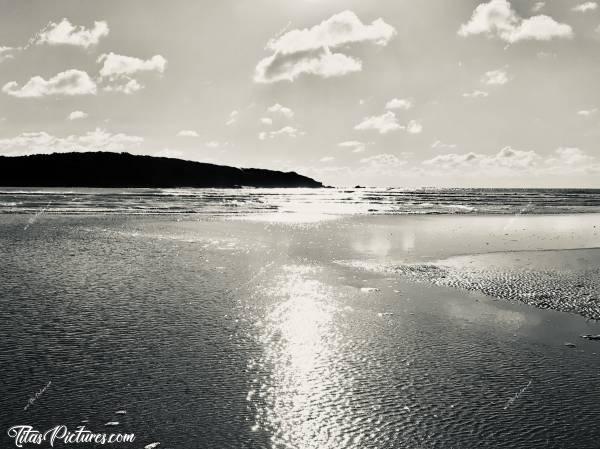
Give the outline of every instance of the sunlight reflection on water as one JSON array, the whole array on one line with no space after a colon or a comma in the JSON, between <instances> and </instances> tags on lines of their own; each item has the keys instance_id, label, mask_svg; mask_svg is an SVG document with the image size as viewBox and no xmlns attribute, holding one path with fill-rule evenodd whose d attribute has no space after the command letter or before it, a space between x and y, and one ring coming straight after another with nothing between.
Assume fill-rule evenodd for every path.
<instances>
[{"instance_id":1,"label":"sunlight reflection on water","mask_svg":"<svg viewBox=\"0 0 600 449\"><path fill-rule=\"evenodd\" d=\"M265 293L283 299L273 309L266 319L266 326L261 338L265 351L261 365L271 371L270 378L260 386L259 396L264 398L264 407L258 407L255 428L260 427L271 432L274 447L334 448L347 446L340 423L350 418L346 395L352 382L351 376L341 372L338 357L338 341L334 329L336 307L325 285L316 280L306 277L317 268L296 265L284 267L281 275L275 279L273 285L265 289Z\"/></svg>"}]
</instances>

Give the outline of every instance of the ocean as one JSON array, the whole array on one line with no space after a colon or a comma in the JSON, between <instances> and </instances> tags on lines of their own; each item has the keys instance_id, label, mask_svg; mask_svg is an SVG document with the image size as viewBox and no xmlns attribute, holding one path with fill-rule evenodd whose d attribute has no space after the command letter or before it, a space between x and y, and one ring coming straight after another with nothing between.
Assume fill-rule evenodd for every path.
<instances>
[{"instance_id":1,"label":"ocean","mask_svg":"<svg viewBox=\"0 0 600 449\"><path fill-rule=\"evenodd\" d=\"M57 425L136 435L134 442L111 446L138 449L157 442L163 449L228 448L319 449L366 448L599 448L600 434L596 418L600 412L600 342L581 337L600 335L598 278L600 258L600 190L438 190L358 189L280 190L173 190L2 189L0 195L0 287L1 447L14 447L6 429L25 424L43 432Z\"/></svg>"}]
</instances>

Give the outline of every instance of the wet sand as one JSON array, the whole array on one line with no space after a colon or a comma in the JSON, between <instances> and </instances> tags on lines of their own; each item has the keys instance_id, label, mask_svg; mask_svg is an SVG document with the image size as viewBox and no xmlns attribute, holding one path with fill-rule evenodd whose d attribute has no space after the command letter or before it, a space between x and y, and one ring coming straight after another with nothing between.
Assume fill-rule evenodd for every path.
<instances>
[{"instance_id":1,"label":"wet sand","mask_svg":"<svg viewBox=\"0 0 600 449\"><path fill-rule=\"evenodd\" d=\"M539 309L523 303L500 300L477 291L416 279L388 268L416 264L445 264L460 273L461 267L532 269L546 272L557 267L575 272L597 269L598 215L518 216L348 217L336 220L305 222L302 217L262 220L131 217L71 217L43 215L27 228L27 216L2 216L0 237L1 280L0 311L2 322L0 356L4 379L0 392L6 400L0 418L2 427L24 422L43 428L60 422L73 427L84 419L97 431L120 410L118 431L135 432L141 445L159 441L164 448L220 447L225 448L410 448L535 447L595 448L600 437L594 418L600 411L600 342L581 339L581 334L600 334L600 326L578 314ZM28 411L23 410L30 395L51 381L51 386ZM577 248L587 248L584 258L575 254ZM552 257L540 256L539 250L552 250ZM524 250L518 262L512 257ZM13 443L2 437L5 447Z\"/></svg>"}]
</instances>

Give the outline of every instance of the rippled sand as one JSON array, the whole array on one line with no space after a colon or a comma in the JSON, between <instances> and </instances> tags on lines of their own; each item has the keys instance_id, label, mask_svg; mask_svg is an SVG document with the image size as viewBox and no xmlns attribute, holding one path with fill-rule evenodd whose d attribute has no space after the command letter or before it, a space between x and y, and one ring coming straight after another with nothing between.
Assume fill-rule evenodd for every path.
<instances>
[{"instance_id":1,"label":"rippled sand","mask_svg":"<svg viewBox=\"0 0 600 449\"><path fill-rule=\"evenodd\" d=\"M392 271L409 277L414 280L431 282L437 285L477 291L496 298L518 301L537 307L575 313L596 320L600 320L600 250L564 250L560 251L517 252L457 257L440 261L434 264L411 264L389 267Z\"/></svg>"},{"instance_id":2,"label":"rippled sand","mask_svg":"<svg viewBox=\"0 0 600 449\"><path fill-rule=\"evenodd\" d=\"M531 271L518 285L541 291L535 278L558 267L569 273L560 281L544 280L561 292L571 292L582 269L597 273L597 252L539 250L599 247L596 215L503 218L493 217L358 217L322 222L257 221L88 216L68 217L42 215L31 224L28 216L3 216L0 220L0 364L2 368L0 428L25 422L43 430L59 423L74 427L83 421L98 432L109 422L118 422L110 431L134 432L140 447L159 442L163 448L477 448L597 448L600 435L595 418L600 412L600 343L579 338L583 334L600 334L600 325L576 315L538 309L519 302L497 301L475 290L467 291L429 281L415 282L420 275L364 267L427 266L459 274L464 267L479 267L463 282L495 278L490 273ZM48 389L25 411L29 398L51 381ZM528 250L518 255L488 254L499 249ZM5 432L1 433L2 447L14 447ZM595 288L592 278L585 291ZM457 258L463 252L477 255Z\"/></svg>"}]
</instances>

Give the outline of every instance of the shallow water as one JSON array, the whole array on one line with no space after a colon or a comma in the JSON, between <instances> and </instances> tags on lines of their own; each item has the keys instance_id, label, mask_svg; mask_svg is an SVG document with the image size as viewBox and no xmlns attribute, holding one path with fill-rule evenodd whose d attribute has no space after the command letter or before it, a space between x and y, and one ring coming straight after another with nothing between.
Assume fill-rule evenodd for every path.
<instances>
[{"instance_id":1,"label":"shallow water","mask_svg":"<svg viewBox=\"0 0 600 449\"><path fill-rule=\"evenodd\" d=\"M395 261L400 254L419 261L443 254L434 242L422 240L419 231L437 229L441 233L488 229L491 223L486 217L434 217L415 221L409 217L376 217L299 225L218 219L182 220L135 217L42 216L32 223L26 215L4 215L0 222L0 321L0 363L3 373L0 427L27 423L43 430L59 423L74 427L85 418L94 431L104 431L106 422L117 419L119 431L135 432L139 448L156 440L165 448L407 448L539 447L596 448L600 435L595 418L600 410L600 343L578 339L580 334L600 334L599 326L572 315L494 301L473 292L468 295L456 289L413 282L387 272L370 272L340 265L337 259ZM597 238L585 217L568 225L581 231L569 243L594 245ZM548 221L548 234L533 245L552 246L550 218L532 217L532 221L519 220L518 235L528 235L542 219ZM51 386L25 411L28 399L51 380ZM470 249L487 248L483 239L469 242ZM2 448L13 445L3 431ZM407 246L406 232L414 236ZM570 340L577 348L564 346Z\"/></svg>"},{"instance_id":2,"label":"shallow water","mask_svg":"<svg viewBox=\"0 0 600 449\"><path fill-rule=\"evenodd\" d=\"M453 189L433 188L411 189L378 188L344 189L335 188L327 189L156 189L8 188L0 188L0 213L88 214L92 213L113 214L170 214L235 215L277 213L279 218L287 214L301 214L322 219L324 215L387 214L540 214L593 213L600 212L600 189Z\"/></svg>"}]
</instances>

